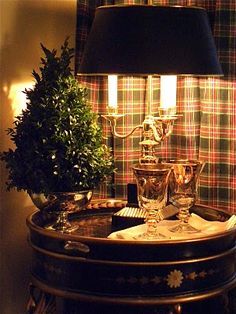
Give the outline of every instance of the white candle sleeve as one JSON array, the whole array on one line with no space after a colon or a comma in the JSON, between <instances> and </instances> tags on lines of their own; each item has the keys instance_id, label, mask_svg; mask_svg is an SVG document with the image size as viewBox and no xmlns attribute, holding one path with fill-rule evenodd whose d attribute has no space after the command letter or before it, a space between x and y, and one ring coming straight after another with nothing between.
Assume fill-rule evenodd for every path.
<instances>
[{"instance_id":1,"label":"white candle sleeve","mask_svg":"<svg viewBox=\"0 0 236 314\"><path fill-rule=\"evenodd\" d=\"M160 108L168 110L168 109L172 109L171 111L175 113L176 113L176 90L177 80L177 76L173 75L165 75L160 77Z\"/></svg>"},{"instance_id":2,"label":"white candle sleeve","mask_svg":"<svg viewBox=\"0 0 236 314\"><path fill-rule=\"evenodd\" d=\"M117 95L117 75L109 75L108 78L108 109L113 109L113 110L118 108Z\"/></svg>"}]
</instances>

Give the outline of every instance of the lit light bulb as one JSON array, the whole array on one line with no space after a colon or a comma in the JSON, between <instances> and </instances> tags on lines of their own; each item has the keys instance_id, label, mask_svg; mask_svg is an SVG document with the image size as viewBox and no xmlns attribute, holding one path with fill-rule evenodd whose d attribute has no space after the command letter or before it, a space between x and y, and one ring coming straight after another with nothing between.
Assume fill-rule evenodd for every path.
<instances>
[{"instance_id":1,"label":"lit light bulb","mask_svg":"<svg viewBox=\"0 0 236 314\"><path fill-rule=\"evenodd\" d=\"M177 76L173 75L164 75L160 77L160 111L161 111L163 115L172 115L176 114L176 90L177 80Z\"/></svg>"},{"instance_id":2,"label":"lit light bulb","mask_svg":"<svg viewBox=\"0 0 236 314\"><path fill-rule=\"evenodd\" d=\"M108 75L108 109L109 113L117 113L118 108L117 95L117 75Z\"/></svg>"}]
</instances>

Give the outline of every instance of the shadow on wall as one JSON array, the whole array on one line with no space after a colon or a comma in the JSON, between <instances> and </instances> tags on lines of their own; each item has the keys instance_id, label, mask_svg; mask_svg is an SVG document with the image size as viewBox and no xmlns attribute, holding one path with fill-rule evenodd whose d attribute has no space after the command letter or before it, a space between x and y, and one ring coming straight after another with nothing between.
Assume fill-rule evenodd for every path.
<instances>
[{"instance_id":1,"label":"shadow on wall","mask_svg":"<svg viewBox=\"0 0 236 314\"><path fill-rule=\"evenodd\" d=\"M0 3L1 9L1 30L0 53L1 57L0 76L0 97L1 101L0 130L0 151L5 150L13 146L5 130L12 126L15 111L12 107L12 101L9 96L12 86L15 84L27 82L32 80L31 73L33 69L38 69L42 52L40 46L41 42L50 49L59 49L65 38L69 35L71 47L74 47L75 30L76 0L69 0L65 1L55 0L39 1L41 0L16 0L14 1L3 1ZM7 179L7 171L4 164L1 162L0 191L0 231L1 237L0 250L0 277L1 286L0 311L3 314L18 313L25 313L28 294L28 283L30 279L30 255L31 251L27 242L27 229L25 223L25 219L33 210L30 200L26 193L13 190L7 193L5 183ZM26 104L19 103L18 112Z\"/></svg>"}]
</instances>

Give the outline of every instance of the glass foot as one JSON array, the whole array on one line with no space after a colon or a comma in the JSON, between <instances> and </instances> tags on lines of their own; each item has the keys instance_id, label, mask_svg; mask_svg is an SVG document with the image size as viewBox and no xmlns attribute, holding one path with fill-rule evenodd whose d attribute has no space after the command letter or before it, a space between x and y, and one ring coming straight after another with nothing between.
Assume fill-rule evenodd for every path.
<instances>
[{"instance_id":1,"label":"glass foot","mask_svg":"<svg viewBox=\"0 0 236 314\"><path fill-rule=\"evenodd\" d=\"M145 222L146 229L145 232L144 232L139 235L138 234L138 239L151 240L156 241L154 240L163 239L167 239L167 237L161 233L160 233L158 229L159 223L160 220L158 215L158 211L150 211L148 214L148 216Z\"/></svg>"},{"instance_id":2,"label":"glass foot","mask_svg":"<svg viewBox=\"0 0 236 314\"><path fill-rule=\"evenodd\" d=\"M135 237L136 240L148 240L153 241L163 239L167 239L169 238L164 235L160 233L150 234L146 232L141 234L140 234Z\"/></svg>"},{"instance_id":3,"label":"glass foot","mask_svg":"<svg viewBox=\"0 0 236 314\"><path fill-rule=\"evenodd\" d=\"M169 229L169 230L174 233L196 233L200 231L200 230L197 229L192 226L188 223L184 223L184 222L179 224Z\"/></svg>"},{"instance_id":4,"label":"glass foot","mask_svg":"<svg viewBox=\"0 0 236 314\"><path fill-rule=\"evenodd\" d=\"M145 221L146 227L146 231L142 234L139 236L146 240L151 240L166 239L167 237L159 232L158 229L160 218L159 210L150 210Z\"/></svg>"}]
</instances>

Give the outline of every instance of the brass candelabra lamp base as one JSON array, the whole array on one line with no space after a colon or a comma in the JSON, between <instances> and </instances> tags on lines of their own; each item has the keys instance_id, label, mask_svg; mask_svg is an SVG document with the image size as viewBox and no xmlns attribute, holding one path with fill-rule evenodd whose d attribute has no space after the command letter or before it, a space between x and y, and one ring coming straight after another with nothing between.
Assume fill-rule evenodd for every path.
<instances>
[{"instance_id":1,"label":"brass candelabra lamp base","mask_svg":"<svg viewBox=\"0 0 236 314\"><path fill-rule=\"evenodd\" d=\"M142 129L142 139L139 143L141 147L141 155L139 159L139 163L147 165L150 164L158 164L158 159L155 155L155 147L172 134L174 122L182 115L175 114L171 108L165 109L160 108L158 118L150 114L146 116L142 124L136 126L126 133L120 134L122 133L117 132L117 121L125 116L125 114L118 114L116 111L110 112L106 115L102 115L102 117L109 121L112 135L115 137L123 139L127 138L131 135L138 129Z\"/></svg>"}]
</instances>

